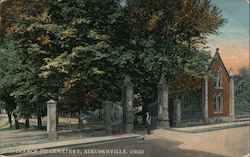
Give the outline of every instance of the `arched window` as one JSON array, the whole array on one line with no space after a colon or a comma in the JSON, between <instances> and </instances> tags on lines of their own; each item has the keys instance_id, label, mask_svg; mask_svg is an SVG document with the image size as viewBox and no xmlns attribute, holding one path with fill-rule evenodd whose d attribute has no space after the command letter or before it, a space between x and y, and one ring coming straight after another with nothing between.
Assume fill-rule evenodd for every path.
<instances>
[{"instance_id":1,"label":"arched window","mask_svg":"<svg viewBox=\"0 0 250 157\"><path fill-rule=\"evenodd\" d=\"M215 87L218 88L222 87L222 75L221 71L216 71L215 74Z\"/></svg>"},{"instance_id":2,"label":"arched window","mask_svg":"<svg viewBox=\"0 0 250 157\"><path fill-rule=\"evenodd\" d=\"M214 99L214 111L217 112L222 112L223 110L223 94L220 92L219 92L215 94Z\"/></svg>"}]
</instances>

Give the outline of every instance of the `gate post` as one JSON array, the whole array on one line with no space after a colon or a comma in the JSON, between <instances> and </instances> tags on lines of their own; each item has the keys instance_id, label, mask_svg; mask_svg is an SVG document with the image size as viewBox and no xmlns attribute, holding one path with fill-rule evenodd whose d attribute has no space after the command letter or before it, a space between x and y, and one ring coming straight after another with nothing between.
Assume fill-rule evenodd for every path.
<instances>
[{"instance_id":1,"label":"gate post","mask_svg":"<svg viewBox=\"0 0 250 157\"><path fill-rule=\"evenodd\" d=\"M158 93L158 115L159 127L165 129L169 128L169 119L168 102L168 88L166 80L164 76L165 75L162 75L157 87Z\"/></svg>"},{"instance_id":2,"label":"gate post","mask_svg":"<svg viewBox=\"0 0 250 157\"><path fill-rule=\"evenodd\" d=\"M204 114L203 112L204 116L204 120L205 124L208 123L208 78L206 77L204 81L204 108L203 106Z\"/></svg>"},{"instance_id":3,"label":"gate post","mask_svg":"<svg viewBox=\"0 0 250 157\"><path fill-rule=\"evenodd\" d=\"M108 101L104 101L106 102L103 102L104 106L104 116L105 130L105 134L107 135L111 135L112 133L111 118L111 108L112 102Z\"/></svg>"},{"instance_id":4,"label":"gate post","mask_svg":"<svg viewBox=\"0 0 250 157\"><path fill-rule=\"evenodd\" d=\"M178 97L178 95L174 101L174 109L175 117L174 115L175 126L180 126L181 122L181 101Z\"/></svg>"},{"instance_id":5,"label":"gate post","mask_svg":"<svg viewBox=\"0 0 250 157\"><path fill-rule=\"evenodd\" d=\"M233 102L235 102L234 98L235 100L234 95L235 95L234 92L235 94L234 89L234 81L235 77L232 71L230 70L229 74L230 76L230 90L229 94L230 92L229 107L229 111L230 121L234 121L235 119L235 103Z\"/></svg>"},{"instance_id":6,"label":"gate post","mask_svg":"<svg viewBox=\"0 0 250 157\"><path fill-rule=\"evenodd\" d=\"M132 133L134 129L134 125L133 123L134 119L133 110L133 84L129 76L126 76L124 81L122 93L123 105L123 132L126 133Z\"/></svg>"},{"instance_id":7,"label":"gate post","mask_svg":"<svg viewBox=\"0 0 250 157\"><path fill-rule=\"evenodd\" d=\"M57 113L56 108L57 102L51 99L52 100L47 101L47 128L48 138L51 139L55 139L57 138L56 127L57 116L56 115Z\"/></svg>"}]
</instances>

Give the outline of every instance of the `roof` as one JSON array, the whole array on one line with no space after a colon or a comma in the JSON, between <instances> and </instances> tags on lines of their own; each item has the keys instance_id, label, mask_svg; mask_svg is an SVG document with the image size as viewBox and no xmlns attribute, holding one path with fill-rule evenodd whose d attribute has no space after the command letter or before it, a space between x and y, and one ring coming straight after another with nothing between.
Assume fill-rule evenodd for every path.
<instances>
[{"instance_id":1,"label":"roof","mask_svg":"<svg viewBox=\"0 0 250 157\"><path fill-rule=\"evenodd\" d=\"M212 60L209 68L211 68L211 67L213 64L214 60L218 58L221 65L221 66L226 73L227 78L230 79L230 75L221 57L219 52L219 48L217 48L214 56Z\"/></svg>"}]
</instances>

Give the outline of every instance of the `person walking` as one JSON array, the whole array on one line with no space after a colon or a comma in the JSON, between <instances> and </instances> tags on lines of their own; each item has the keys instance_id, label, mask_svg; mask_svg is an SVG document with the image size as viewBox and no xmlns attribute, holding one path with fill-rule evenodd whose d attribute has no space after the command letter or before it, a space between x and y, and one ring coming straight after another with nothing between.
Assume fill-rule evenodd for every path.
<instances>
[{"instance_id":1,"label":"person walking","mask_svg":"<svg viewBox=\"0 0 250 157\"><path fill-rule=\"evenodd\" d=\"M146 111L146 123L147 133L150 134L150 130L151 128L150 129L151 125L151 118L148 111L147 113Z\"/></svg>"}]
</instances>

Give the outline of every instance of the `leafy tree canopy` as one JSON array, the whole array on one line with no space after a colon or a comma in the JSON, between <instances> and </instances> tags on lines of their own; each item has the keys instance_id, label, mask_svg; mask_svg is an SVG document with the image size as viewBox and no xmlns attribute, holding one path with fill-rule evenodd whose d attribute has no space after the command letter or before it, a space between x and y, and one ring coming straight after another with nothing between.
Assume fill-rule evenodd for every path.
<instances>
[{"instance_id":1,"label":"leafy tree canopy","mask_svg":"<svg viewBox=\"0 0 250 157\"><path fill-rule=\"evenodd\" d=\"M135 85L135 92L141 92L144 100L151 100L155 95L155 89L162 73L169 79L180 76L192 79L198 79L207 75L206 66L210 58L210 53L204 50L207 35L216 33L217 29L222 26L225 21L222 17L219 9L212 5L210 0L149 0L143 1L139 0L127 1L123 7L118 0L93 0L48 1L6 1L1 7L1 20L3 24L0 31L5 38L12 39L20 42L21 50L17 56L24 68L16 75L18 84L17 90L12 93L18 100L24 94L30 105L42 103L49 97L57 99L60 94L62 100L77 99L86 106L105 99L114 100L119 100L122 81L127 73L131 76ZM78 94L73 94L76 90ZM78 105L74 103L70 105Z\"/></svg>"},{"instance_id":2,"label":"leafy tree canopy","mask_svg":"<svg viewBox=\"0 0 250 157\"><path fill-rule=\"evenodd\" d=\"M245 68L241 68L239 71L239 73L236 77L235 82L235 111L237 115L249 115L250 111L250 106L249 108L250 100L249 96L250 86L250 73L249 69Z\"/></svg>"}]
</instances>

